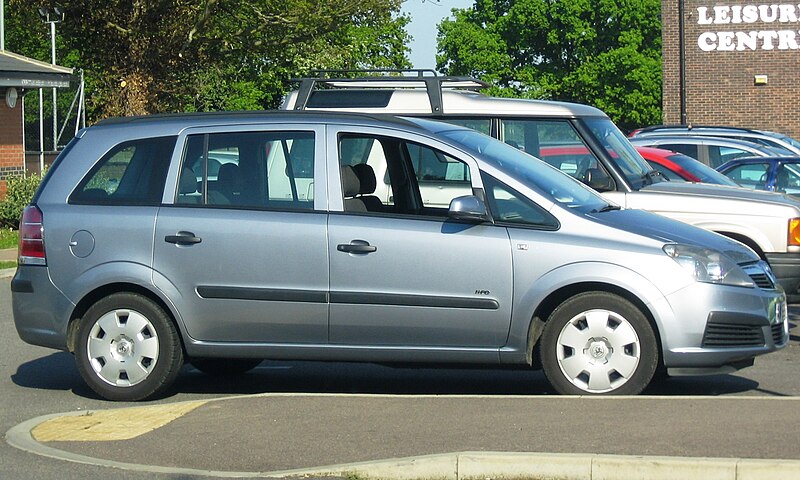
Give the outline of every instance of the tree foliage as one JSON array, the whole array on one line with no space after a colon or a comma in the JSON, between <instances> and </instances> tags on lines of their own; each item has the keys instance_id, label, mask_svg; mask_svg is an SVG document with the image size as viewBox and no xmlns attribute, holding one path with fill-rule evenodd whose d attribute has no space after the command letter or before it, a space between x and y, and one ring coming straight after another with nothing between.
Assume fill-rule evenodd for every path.
<instances>
[{"instance_id":1,"label":"tree foliage","mask_svg":"<svg viewBox=\"0 0 800 480\"><path fill-rule=\"evenodd\" d=\"M455 11L455 19L443 21L439 27L437 67L440 71L454 75L475 75L499 86L493 93L499 95L561 100L592 104L604 110L624 129L661 122L661 43L660 0L477 0L472 8Z\"/></svg>"},{"instance_id":2,"label":"tree foliage","mask_svg":"<svg viewBox=\"0 0 800 480\"><path fill-rule=\"evenodd\" d=\"M269 108L277 105L291 77L307 73L309 69L371 67L408 67L405 26L409 18L399 15L401 0L185 0L62 0L58 3L67 11L65 21L58 26L60 64L85 69L87 79L87 109L92 120L112 116L164 112ZM7 0L8 49L39 59L48 58L49 35L35 12L37 5L29 0Z\"/></svg>"}]
</instances>

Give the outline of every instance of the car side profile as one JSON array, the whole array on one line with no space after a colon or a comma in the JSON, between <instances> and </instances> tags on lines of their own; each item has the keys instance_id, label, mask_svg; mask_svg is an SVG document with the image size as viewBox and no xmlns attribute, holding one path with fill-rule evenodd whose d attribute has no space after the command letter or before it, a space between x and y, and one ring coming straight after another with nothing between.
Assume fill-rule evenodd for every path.
<instances>
[{"instance_id":1,"label":"car side profile","mask_svg":"<svg viewBox=\"0 0 800 480\"><path fill-rule=\"evenodd\" d=\"M141 400L162 394L172 384L185 361L208 373L247 371L264 359L287 359L541 367L556 390L565 394L639 394L661 367L676 375L726 372L752 365L755 357L784 347L788 341L786 298L767 263L742 244L692 226L638 210L622 210L573 178L513 147L470 129L426 120L331 113L255 112L251 113L173 115L106 120L81 131L55 161L22 217L19 266L12 283L13 314L19 336L28 343L73 352L82 377L97 394L112 400ZM420 192L417 157L442 158L455 165L469 186L445 202L426 204ZM384 201L370 194L376 180L363 160L367 150L376 166L385 161L393 195ZM207 165L225 151L232 171L213 176Z\"/></svg>"},{"instance_id":2,"label":"car side profile","mask_svg":"<svg viewBox=\"0 0 800 480\"><path fill-rule=\"evenodd\" d=\"M664 149L678 152L695 159L713 168L717 167L735 158L747 156L775 156L776 152L769 147L748 141L718 137L687 135L655 135L651 136L637 136L629 139L634 146L643 146Z\"/></svg>"},{"instance_id":3,"label":"car side profile","mask_svg":"<svg viewBox=\"0 0 800 480\"><path fill-rule=\"evenodd\" d=\"M708 136L740 140L751 142L766 146L780 155L800 155L800 141L781 133L771 131L725 126L693 125L657 125L634 130L630 135L631 139L648 136L671 135L696 136Z\"/></svg>"}]
</instances>

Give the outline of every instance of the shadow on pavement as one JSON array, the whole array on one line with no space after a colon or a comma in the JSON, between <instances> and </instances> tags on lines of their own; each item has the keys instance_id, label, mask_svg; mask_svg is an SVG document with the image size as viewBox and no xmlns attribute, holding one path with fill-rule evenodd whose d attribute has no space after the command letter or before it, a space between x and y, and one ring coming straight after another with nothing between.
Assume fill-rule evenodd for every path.
<instances>
[{"instance_id":1,"label":"shadow on pavement","mask_svg":"<svg viewBox=\"0 0 800 480\"><path fill-rule=\"evenodd\" d=\"M179 393L226 395L269 393L338 393L399 395L408 394L467 395L555 395L542 371L489 369L430 368L394 367L374 364L264 361L259 367L245 374L234 376L212 376L201 373L189 365L185 366L167 397ZM49 390L72 390L76 395L93 399L100 398L85 385L78 372L71 353L59 352L20 365L11 378L14 383L25 388ZM759 383L735 375L697 377L675 377L655 381L645 390L644 395L723 395L758 390Z\"/></svg>"}]
</instances>

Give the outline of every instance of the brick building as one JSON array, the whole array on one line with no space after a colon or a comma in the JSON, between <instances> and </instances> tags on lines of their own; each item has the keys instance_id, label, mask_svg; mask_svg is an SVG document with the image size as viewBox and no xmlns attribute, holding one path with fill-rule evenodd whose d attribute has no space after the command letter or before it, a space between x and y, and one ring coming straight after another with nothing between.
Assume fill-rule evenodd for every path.
<instances>
[{"instance_id":1,"label":"brick building","mask_svg":"<svg viewBox=\"0 0 800 480\"><path fill-rule=\"evenodd\" d=\"M681 124L681 114L679 10L680 1L684 5L685 113L686 123L698 125L723 125L772 130L800 138L800 36L800 5L746 1L662 0L663 48L663 123L668 124Z\"/></svg>"},{"instance_id":2,"label":"brick building","mask_svg":"<svg viewBox=\"0 0 800 480\"><path fill-rule=\"evenodd\" d=\"M55 66L5 51L0 51L0 199L6 194L6 178L13 175L19 175L25 173L25 149L23 129L23 96L30 92L35 92L42 88L50 89L54 87L61 88L69 87L73 69Z\"/></svg>"}]
</instances>

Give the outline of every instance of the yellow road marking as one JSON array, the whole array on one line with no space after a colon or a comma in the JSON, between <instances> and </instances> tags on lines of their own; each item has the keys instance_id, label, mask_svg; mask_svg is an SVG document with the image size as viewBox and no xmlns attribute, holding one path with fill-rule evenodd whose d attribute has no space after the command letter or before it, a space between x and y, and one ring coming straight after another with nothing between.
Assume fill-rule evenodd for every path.
<instances>
[{"instance_id":1,"label":"yellow road marking","mask_svg":"<svg viewBox=\"0 0 800 480\"><path fill-rule=\"evenodd\" d=\"M195 401L175 404L135 407L104 411L88 412L84 415L59 417L42 423L35 427L31 432L34 439L39 442L62 441L105 441L126 440L134 438L159 428L188 413L198 407L204 405L207 401Z\"/></svg>"}]
</instances>

